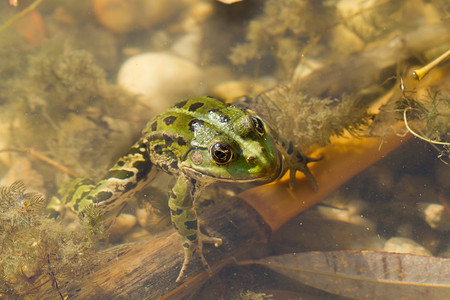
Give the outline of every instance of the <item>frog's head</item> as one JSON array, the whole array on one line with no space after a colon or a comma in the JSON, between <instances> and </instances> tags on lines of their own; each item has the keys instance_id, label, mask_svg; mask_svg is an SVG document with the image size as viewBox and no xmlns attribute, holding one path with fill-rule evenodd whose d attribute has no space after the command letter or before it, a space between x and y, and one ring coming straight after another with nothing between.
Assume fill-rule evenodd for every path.
<instances>
[{"instance_id":1,"label":"frog's head","mask_svg":"<svg viewBox=\"0 0 450 300\"><path fill-rule=\"evenodd\" d=\"M191 145L192 147L186 155L185 159L182 163L182 170L192 177L203 180L236 181L244 182L248 181L267 180L277 177L280 171L281 161L281 154L277 151L274 140L270 135L267 127L261 119L253 113L249 111L240 109L233 107L229 107L235 111L227 115L230 116L226 125L217 126L214 122L202 124L201 132L197 135L202 138L200 141L193 139Z\"/></svg>"}]
</instances>

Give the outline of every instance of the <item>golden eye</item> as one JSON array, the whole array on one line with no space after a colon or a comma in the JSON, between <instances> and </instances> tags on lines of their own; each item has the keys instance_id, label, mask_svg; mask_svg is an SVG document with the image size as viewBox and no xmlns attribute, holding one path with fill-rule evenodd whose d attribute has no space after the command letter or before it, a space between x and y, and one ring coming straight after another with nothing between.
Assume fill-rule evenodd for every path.
<instances>
[{"instance_id":1,"label":"golden eye","mask_svg":"<svg viewBox=\"0 0 450 300\"><path fill-rule=\"evenodd\" d=\"M257 117L251 117L251 119L253 123L255 129L259 136L263 136L265 132L264 128L264 124L263 124L262 120Z\"/></svg>"},{"instance_id":2,"label":"golden eye","mask_svg":"<svg viewBox=\"0 0 450 300\"><path fill-rule=\"evenodd\" d=\"M215 143L210 147L209 151L212 158L218 165L222 165L227 163L231 161L233 157L233 155L231 147L225 144L221 143Z\"/></svg>"}]
</instances>

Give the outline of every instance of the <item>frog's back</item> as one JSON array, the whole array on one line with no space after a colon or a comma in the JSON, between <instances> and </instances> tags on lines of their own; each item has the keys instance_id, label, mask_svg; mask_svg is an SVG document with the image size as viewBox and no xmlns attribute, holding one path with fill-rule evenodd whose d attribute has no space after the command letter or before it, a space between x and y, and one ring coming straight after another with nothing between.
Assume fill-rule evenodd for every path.
<instances>
[{"instance_id":1,"label":"frog's back","mask_svg":"<svg viewBox=\"0 0 450 300\"><path fill-rule=\"evenodd\" d=\"M220 101L210 97L197 97L184 100L180 102L164 113L156 117L147 124L146 133L155 132L176 134L190 140L203 129L203 124L211 129L219 132L232 130L233 121L241 116L244 112Z\"/></svg>"}]
</instances>

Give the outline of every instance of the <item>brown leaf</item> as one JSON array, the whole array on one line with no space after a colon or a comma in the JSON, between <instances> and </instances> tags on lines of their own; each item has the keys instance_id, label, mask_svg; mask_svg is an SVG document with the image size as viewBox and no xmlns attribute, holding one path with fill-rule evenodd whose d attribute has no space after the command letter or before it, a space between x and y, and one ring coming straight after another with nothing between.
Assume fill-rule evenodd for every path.
<instances>
[{"instance_id":1,"label":"brown leaf","mask_svg":"<svg viewBox=\"0 0 450 300\"><path fill-rule=\"evenodd\" d=\"M296 253L270 257L256 262L286 276L305 284L335 294L356 299L448 299L450 292L450 259L437 257L420 256L409 254L368 251L349 251L315 252Z\"/></svg>"}]
</instances>

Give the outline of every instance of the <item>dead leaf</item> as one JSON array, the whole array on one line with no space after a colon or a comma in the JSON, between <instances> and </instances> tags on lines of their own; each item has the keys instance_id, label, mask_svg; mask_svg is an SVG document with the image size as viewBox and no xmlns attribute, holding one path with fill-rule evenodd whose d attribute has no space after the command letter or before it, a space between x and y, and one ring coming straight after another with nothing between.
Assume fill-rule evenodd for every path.
<instances>
[{"instance_id":1,"label":"dead leaf","mask_svg":"<svg viewBox=\"0 0 450 300\"><path fill-rule=\"evenodd\" d=\"M313 252L297 253L271 257L253 262L264 266L304 284L335 294L356 299L448 299L450 292L450 259L446 258L422 256L408 254L368 251L344 251L322 252L315 251Z\"/></svg>"}]
</instances>

